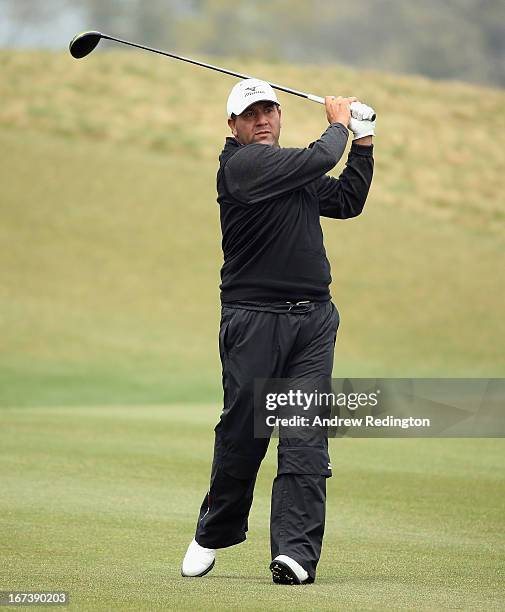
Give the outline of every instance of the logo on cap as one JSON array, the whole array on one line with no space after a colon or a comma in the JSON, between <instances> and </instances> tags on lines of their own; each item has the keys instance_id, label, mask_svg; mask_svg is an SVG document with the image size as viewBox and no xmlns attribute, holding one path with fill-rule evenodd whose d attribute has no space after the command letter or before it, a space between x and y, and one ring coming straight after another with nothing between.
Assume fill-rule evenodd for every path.
<instances>
[{"instance_id":1,"label":"logo on cap","mask_svg":"<svg viewBox=\"0 0 505 612\"><path fill-rule=\"evenodd\" d=\"M246 87L245 90L244 97L246 97L257 94L266 94L265 90L261 90L257 91L257 88L261 86L258 85L256 86L250 87Z\"/></svg>"}]
</instances>

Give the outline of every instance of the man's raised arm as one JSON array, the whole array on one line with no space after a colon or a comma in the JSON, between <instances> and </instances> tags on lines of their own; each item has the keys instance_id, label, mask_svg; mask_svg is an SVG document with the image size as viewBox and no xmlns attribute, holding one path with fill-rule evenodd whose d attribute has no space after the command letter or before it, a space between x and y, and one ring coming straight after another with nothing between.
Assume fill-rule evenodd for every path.
<instances>
[{"instance_id":1,"label":"man's raised arm","mask_svg":"<svg viewBox=\"0 0 505 612\"><path fill-rule=\"evenodd\" d=\"M351 147L345 169L338 178L326 176L320 178L316 183L317 194L319 199L320 216L342 219L355 217L362 212L372 180L374 163L373 154L373 145L366 146L359 144L354 141Z\"/></svg>"},{"instance_id":2,"label":"man's raised arm","mask_svg":"<svg viewBox=\"0 0 505 612\"><path fill-rule=\"evenodd\" d=\"M348 138L348 126L350 118L350 103L357 99L327 96L325 107L327 118L330 125L320 138L307 148L281 148L259 144L246 145L233 156L225 166L225 178L228 189L233 197L240 201L253 204L268 199L275 198L301 187L323 176L336 165L344 153Z\"/></svg>"}]
</instances>

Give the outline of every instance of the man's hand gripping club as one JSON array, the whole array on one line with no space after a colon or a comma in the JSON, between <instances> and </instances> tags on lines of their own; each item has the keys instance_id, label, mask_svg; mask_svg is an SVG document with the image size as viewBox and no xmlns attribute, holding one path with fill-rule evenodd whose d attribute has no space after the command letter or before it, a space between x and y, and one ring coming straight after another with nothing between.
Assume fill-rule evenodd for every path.
<instances>
[{"instance_id":1,"label":"man's hand gripping club","mask_svg":"<svg viewBox=\"0 0 505 612\"><path fill-rule=\"evenodd\" d=\"M329 123L340 123L344 125L353 132L353 141L360 141L359 144L372 144L371 138L374 134L375 122L369 119L374 113L372 108L360 102L354 97L343 97L325 96L325 102L326 114Z\"/></svg>"}]
</instances>

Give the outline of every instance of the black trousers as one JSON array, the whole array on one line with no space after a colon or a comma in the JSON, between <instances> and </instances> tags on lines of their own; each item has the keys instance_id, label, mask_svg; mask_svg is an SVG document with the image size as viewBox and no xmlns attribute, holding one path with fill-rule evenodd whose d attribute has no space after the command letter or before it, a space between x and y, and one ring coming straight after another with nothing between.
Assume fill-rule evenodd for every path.
<instances>
[{"instance_id":1,"label":"black trousers","mask_svg":"<svg viewBox=\"0 0 505 612\"><path fill-rule=\"evenodd\" d=\"M339 320L338 309L329 301L291 306L284 303L265 305L241 303L223 306L219 339L223 376L224 408L215 430L215 443L209 490L202 503L197 523L195 538L200 545L209 548L223 548L245 541L257 472L268 447L269 439L254 437L254 379L279 378L301 379L320 377L331 378L335 343ZM272 559L280 554L288 555L302 565L313 581L320 555L325 522L326 480L331 474L328 451L327 434L308 429L301 437L279 437L277 477L273 481L270 525Z\"/></svg>"}]
</instances>

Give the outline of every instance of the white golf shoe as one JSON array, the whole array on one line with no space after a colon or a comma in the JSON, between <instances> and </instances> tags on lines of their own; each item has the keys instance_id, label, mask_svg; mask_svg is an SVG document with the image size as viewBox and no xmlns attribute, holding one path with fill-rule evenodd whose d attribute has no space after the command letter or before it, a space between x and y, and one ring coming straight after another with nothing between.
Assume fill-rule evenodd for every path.
<instances>
[{"instance_id":1,"label":"white golf shoe","mask_svg":"<svg viewBox=\"0 0 505 612\"><path fill-rule=\"evenodd\" d=\"M307 584L313 582L304 568L296 561L286 555L278 555L269 566L272 573L273 582L277 584L286 584L290 585L301 584Z\"/></svg>"},{"instance_id":2,"label":"white golf shoe","mask_svg":"<svg viewBox=\"0 0 505 612\"><path fill-rule=\"evenodd\" d=\"M201 546L193 539L188 548L182 564L181 575L185 577L200 577L206 575L213 567L215 563L216 550L205 548Z\"/></svg>"}]
</instances>

